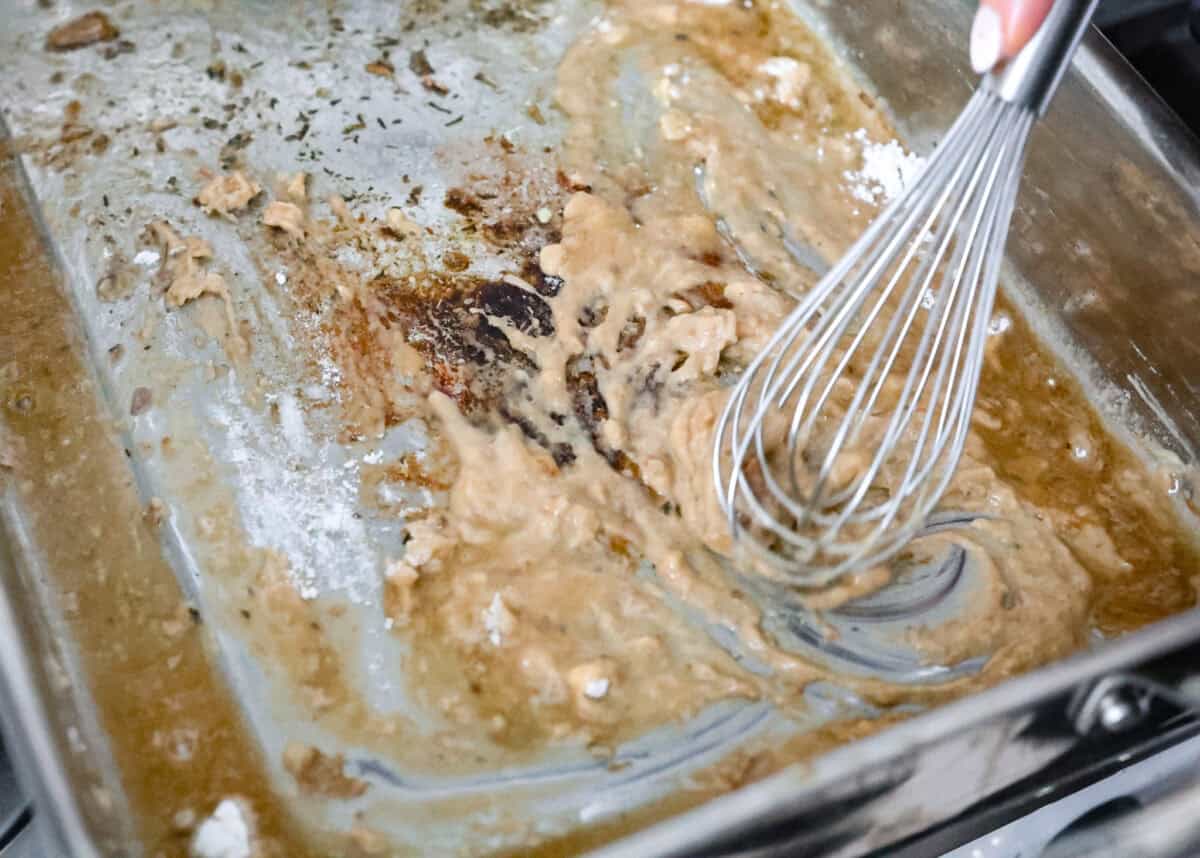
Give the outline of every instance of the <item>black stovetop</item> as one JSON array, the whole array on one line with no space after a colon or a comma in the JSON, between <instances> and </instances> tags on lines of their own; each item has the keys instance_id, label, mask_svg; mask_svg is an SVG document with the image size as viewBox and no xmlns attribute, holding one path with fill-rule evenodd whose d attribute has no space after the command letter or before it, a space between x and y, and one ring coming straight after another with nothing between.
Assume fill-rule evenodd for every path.
<instances>
[{"instance_id":1,"label":"black stovetop","mask_svg":"<svg viewBox=\"0 0 1200 858\"><path fill-rule=\"evenodd\" d=\"M1200 137L1200 0L1103 0L1097 15L1097 22L1105 34L1146 80L1196 134Z\"/></svg>"},{"instance_id":2,"label":"black stovetop","mask_svg":"<svg viewBox=\"0 0 1200 858\"><path fill-rule=\"evenodd\" d=\"M31 817L30 809L19 791L11 765L5 753L3 746L0 742L0 852L6 858L11 854L9 847L23 831Z\"/></svg>"}]
</instances>

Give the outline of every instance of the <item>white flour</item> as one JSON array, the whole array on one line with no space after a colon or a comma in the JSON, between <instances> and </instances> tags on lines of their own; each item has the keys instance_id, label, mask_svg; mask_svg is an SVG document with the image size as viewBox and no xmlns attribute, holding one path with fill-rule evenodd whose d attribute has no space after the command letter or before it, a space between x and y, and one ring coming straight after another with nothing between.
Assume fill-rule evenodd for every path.
<instances>
[{"instance_id":1,"label":"white flour","mask_svg":"<svg viewBox=\"0 0 1200 858\"><path fill-rule=\"evenodd\" d=\"M792 107L798 107L811 77L811 71L809 66L789 57L772 57L759 65L759 72L768 76L773 80L772 97L780 103ZM759 100L765 93L757 93Z\"/></svg>"},{"instance_id":2,"label":"white flour","mask_svg":"<svg viewBox=\"0 0 1200 858\"><path fill-rule=\"evenodd\" d=\"M357 516L360 461L347 459L337 444L318 437L309 428L294 396L286 394L270 397L279 408L279 426L268 417L238 404L213 404L208 413L222 435L223 454L217 457L237 470L232 484L237 491L242 523L251 544L280 551L287 556L292 579L303 598L310 599L326 593L338 593L359 603L369 599L376 588L372 543L361 520ZM224 403L240 402L232 384Z\"/></svg>"},{"instance_id":3,"label":"white flour","mask_svg":"<svg viewBox=\"0 0 1200 858\"><path fill-rule=\"evenodd\" d=\"M503 642L504 636L512 632L514 619L504 603L499 593L495 593L488 607L483 613L484 625L489 639L493 646L500 646Z\"/></svg>"},{"instance_id":4,"label":"white flour","mask_svg":"<svg viewBox=\"0 0 1200 858\"><path fill-rule=\"evenodd\" d=\"M896 141L878 143L870 140L865 129L860 129L849 136L862 147L862 167L856 171L845 171L844 176L851 195L860 202L885 205L901 195L916 178L925 161L918 155L908 152Z\"/></svg>"},{"instance_id":5,"label":"white flour","mask_svg":"<svg viewBox=\"0 0 1200 858\"><path fill-rule=\"evenodd\" d=\"M191 844L191 854L197 858L250 858L251 852L250 832L237 801L226 798L219 803L211 816L204 821L197 829Z\"/></svg>"}]
</instances>

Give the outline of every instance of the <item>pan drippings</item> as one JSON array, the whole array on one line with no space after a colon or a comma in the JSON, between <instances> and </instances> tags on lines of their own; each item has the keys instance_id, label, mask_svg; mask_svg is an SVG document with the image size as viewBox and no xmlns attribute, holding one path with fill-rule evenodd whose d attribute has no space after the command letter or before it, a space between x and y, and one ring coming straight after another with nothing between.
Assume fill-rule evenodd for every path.
<instances>
[{"instance_id":1,"label":"pan drippings","mask_svg":"<svg viewBox=\"0 0 1200 858\"><path fill-rule=\"evenodd\" d=\"M459 725L484 725L490 741L512 748L581 741L602 749L727 698L766 699L791 708L805 683L831 675L829 666L796 655L763 629L759 604L745 596L723 562L732 549L713 497L709 459L712 429L733 377L817 275L788 254L780 236L794 235L827 259L837 256L877 209L846 177L861 174L864 147L892 140L886 121L797 20L770 6L616 3L565 55L555 95L570 124L560 162L561 233L522 269L494 282L457 277L430 293L404 287L405 280L364 283L354 303L368 331L403 331L425 360L429 398L417 408L450 462L445 503L409 520L407 551L387 571L395 631L410 643L415 687L429 705ZM966 554L964 582L952 615L912 617L897 642L931 665L986 660L978 675L938 686L906 687L878 679L836 678L877 701L944 700L1060 657L1083 646L1092 627L1113 634L1193 604L1195 556L1154 476L1104 430L1076 387L1009 306L1000 309L966 458L943 505L977 516L973 524L920 540L898 563L903 568L959 550ZM810 607L829 608L875 591L895 578L895 570L868 570L828 591L803 595ZM718 640L683 617L690 612L735 633L736 644ZM465 191L447 203L466 218L487 219ZM695 191L696 164L704 164L705 200Z\"/></svg>"},{"instance_id":2,"label":"pan drippings","mask_svg":"<svg viewBox=\"0 0 1200 858\"><path fill-rule=\"evenodd\" d=\"M1107 431L1076 385L1010 305L998 308L967 455L944 506L973 522L920 541L892 567L867 570L824 591L753 593L740 578L711 484L712 429L734 379L780 320L913 169L875 100L783 3L614 0L603 8L533 0L430 0L379 13L369 3L323 5L266 34L250 6L181 14L135 3L115 16L125 48L105 59L106 44L58 54L42 78L13 66L37 98L10 106L47 224L73 276L73 301L54 299L55 321L83 306L83 327L99 349L95 372L137 442L114 447L86 369L56 358L62 326L26 332L30 289L10 290L14 367L39 361L33 382L4 361L0 475L29 496L56 585L74 598L72 626L148 852L187 855L198 829L243 812L265 854L348 854L524 848L594 818L601 826L546 845L544 854L571 854L903 719L919 705L945 702L1196 604L1197 551L1173 507L1174 465L1148 467ZM850 671L798 639L867 624L883 597L933 567L953 569L951 587L929 586L872 642L921 666L977 664L947 682ZM53 24L31 5L13 43ZM531 62L566 50L555 72ZM220 683L216 665L230 667L232 695ZM170 573L197 589L186 603ZM40 472L68 475L43 487Z\"/></svg>"}]
</instances>

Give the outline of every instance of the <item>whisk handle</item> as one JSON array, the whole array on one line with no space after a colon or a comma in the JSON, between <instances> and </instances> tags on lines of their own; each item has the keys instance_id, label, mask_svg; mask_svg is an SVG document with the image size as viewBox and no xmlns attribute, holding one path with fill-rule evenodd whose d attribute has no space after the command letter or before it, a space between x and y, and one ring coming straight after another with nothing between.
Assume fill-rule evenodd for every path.
<instances>
[{"instance_id":1,"label":"whisk handle","mask_svg":"<svg viewBox=\"0 0 1200 858\"><path fill-rule=\"evenodd\" d=\"M1099 0L1055 0L1043 24L1030 42L1016 56L997 72L987 75L984 84L1006 101L1028 107L1040 116L1045 112L1099 4Z\"/></svg>"}]
</instances>

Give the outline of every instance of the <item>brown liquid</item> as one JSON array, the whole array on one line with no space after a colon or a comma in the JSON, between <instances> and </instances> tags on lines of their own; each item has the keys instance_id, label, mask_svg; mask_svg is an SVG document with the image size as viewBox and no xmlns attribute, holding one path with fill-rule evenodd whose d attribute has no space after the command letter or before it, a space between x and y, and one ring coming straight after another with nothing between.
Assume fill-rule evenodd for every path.
<instances>
[{"instance_id":1,"label":"brown liquid","mask_svg":"<svg viewBox=\"0 0 1200 858\"><path fill-rule=\"evenodd\" d=\"M172 571L160 553L159 534L146 517L109 415L102 412L73 313L63 291L60 272L48 256L24 198L16 165L7 157L0 166L0 355L4 355L3 438L13 448L13 469L0 471L0 479L18 493L35 544L41 547L48 585L62 605L69 595L78 608L65 614L89 686L81 692L95 702L147 855L187 856L190 831L173 823L175 813L189 809L202 821L222 798L240 795L252 809L264 856L305 856L313 853L292 835L292 820L267 779L259 751L247 733L223 680L214 671L202 616L189 612ZM176 740L195 741L190 760L172 754Z\"/></svg>"},{"instance_id":2,"label":"brown liquid","mask_svg":"<svg viewBox=\"0 0 1200 858\"><path fill-rule=\"evenodd\" d=\"M1092 622L1105 635L1120 635L1197 605L1195 579L1200 570L1200 556L1193 535L1186 530L1167 496L1164 479L1150 473L1142 460L1108 433L1092 405L1086 400L1077 382L1033 335L1026 323L1012 312L1014 329L999 339L982 376L978 403L985 408L1003 402L1004 426L996 431L976 424L998 476L1013 485L1023 498L1052 514L1060 531L1068 531L1088 522L1099 526L1112 540L1120 557L1132 567L1126 574L1113 576L1083 555L1076 555L1093 576ZM1071 435L1081 430L1091 442L1086 465L1073 456ZM1130 481L1146 490L1131 496Z\"/></svg>"}]
</instances>

